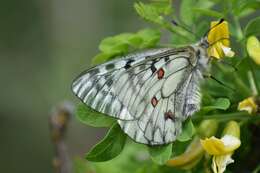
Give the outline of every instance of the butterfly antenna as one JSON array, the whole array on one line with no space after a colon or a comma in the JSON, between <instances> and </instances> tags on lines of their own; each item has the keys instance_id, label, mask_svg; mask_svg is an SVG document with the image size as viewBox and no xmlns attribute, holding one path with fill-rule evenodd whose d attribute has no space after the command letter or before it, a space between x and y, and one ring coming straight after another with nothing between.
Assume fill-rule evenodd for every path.
<instances>
[{"instance_id":1,"label":"butterfly antenna","mask_svg":"<svg viewBox=\"0 0 260 173\"><path fill-rule=\"evenodd\" d=\"M237 91L235 89L228 86L221 81L215 78L214 76L210 75L205 75L203 76L211 79L215 81L226 88L227 88L233 92Z\"/></svg>"},{"instance_id":2,"label":"butterfly antenna","mask_svg":"<svg viewBox=\"0 0 260 173\"><path fill-rule=\"evenodd\" d=\"M171 20L172 24L179 27L192 34L195 35L195 36L198 40L199 36L191 30L185 26L184 25L180 25L177 21L173 20L172 21Z\"/></svg>"},{"instance_id":3,"label":"butterfly antenna","mask_svg":"<svg viewBox=\"0 0 260 173\"><path fill-rule=\"evenodd\" d=\"M219 22L208 30L204 35L203 37L206 37L212 29L213 29L225 21L222 17Z\"/></svg>"}]
</instances>

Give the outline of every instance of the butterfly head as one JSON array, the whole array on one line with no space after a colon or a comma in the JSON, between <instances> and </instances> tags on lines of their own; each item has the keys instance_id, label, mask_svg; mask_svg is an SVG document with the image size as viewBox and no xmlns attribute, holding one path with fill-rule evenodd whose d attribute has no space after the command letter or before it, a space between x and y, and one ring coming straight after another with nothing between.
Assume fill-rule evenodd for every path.
<instances>
[{"instance_id":1,"label":"butterfly head","mask_svg":"<svg viewBox=\"0 0 260 173\"><path fill-rule=\"evenodd\" d=\"M204 37L199 41L198 46L205 49L209 48L210 45L207 39L207 37Z\"/></svg>"},{"instance_id":2,"label":"butterfly head","mask_svg":"<svg viewBox=\"0 0 260 173\"><path fill-rule=\"evenodd\" d=\"M197 63L198 65L198 66L202 71L207 70L209 66L209 62L210 58L209 59L208 53L207 51L210 46L210 44L208 42L206 37L203 37L202 39L193 45L192 46L195 52L196 56L194 63L194 65L195 67Z\"/></svg>"}]
</instances>

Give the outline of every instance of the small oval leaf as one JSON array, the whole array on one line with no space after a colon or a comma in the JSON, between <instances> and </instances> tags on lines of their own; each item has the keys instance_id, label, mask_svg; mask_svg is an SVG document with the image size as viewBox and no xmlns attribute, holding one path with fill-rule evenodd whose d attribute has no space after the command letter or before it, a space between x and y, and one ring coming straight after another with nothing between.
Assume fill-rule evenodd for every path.
<instances>
[{"instance_id":1,"label":"small oval leaf","mask_svg":"<svg viewBox=\"0 0 260 173\"><path fill-rule=\"evenodd\" d=\"M191 120L190 119L185 122L183 127L182 130L181 134L177 137L177 140L181 142L184 142L189 140L193 138L192 137L195 133L195 129L193 124Z\"/></svg>"},{"instance_id":2,"label":"small oval leaf","mask_svg":"<svg viewBox=\"0 0 260 173\"><path fill-rule=\"evenodd\" d=\"M204 106L202 109L202 111L206 111L206 112L217 109L222 110L226 110L230 107L230 103L229 99L225 98L218 98L212 105L208 106Z\"/></svg>"},{"instance_id":3,"label":"small oval leaf","mask_svg":"<svg viewBox=\"0 0 260 173\"><path fill-rule=\"evenodd\" d=\"M160 165L162 165L166 163L170 158L172 154L172 144L167 144L169 145L159 146L152 146L148 148L151 158L154 162Z\"/></svg>"},{"instance_id":4,"label":"small oval leaf","mask_svg":"<svg viewBox=\"0 0 260 173\"><path fill-rule=\"evenodd\" d=\"M110 129L104 139L97 144L87 153L85 158L90 161L99 162L107 161L112 159L119 155L123 149L125 144L126 139L126 135L122 132L120 127L116 122Z\"/></svg>"},{"instance_id":5,"label":"small oval leaf","mask_svg":"<svg viewBox=\"0 0 260 173\"><path fill-rule=\"evenodd\" d=\"M81 122L90 126L97 127L108 127L115 123L116 121L116 120L109 116L96 111L89 107L83 104L81 104L77 107L77 111L76 115L77 117Z\"/></svg>"},{"instance_id":6,"label":"small oval leaf","mask_svg":"<svg viewBox=\"0 0 260 173\"><path fill-rule=\"evenodd\" d=\"M260 26L260 17L256 17L256 18L250 21L247 25L245 29L245 33L246 37L253 35L259 35L260 33L260 28L259 30Z\"/></svg>"}]
</instances>

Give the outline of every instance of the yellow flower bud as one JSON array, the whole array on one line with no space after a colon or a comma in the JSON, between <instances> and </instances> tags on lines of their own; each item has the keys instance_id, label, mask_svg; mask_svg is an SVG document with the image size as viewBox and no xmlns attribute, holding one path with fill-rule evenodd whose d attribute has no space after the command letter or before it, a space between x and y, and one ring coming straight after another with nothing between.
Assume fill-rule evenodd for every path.
<instances>
[{"instance_id":1,"label":"yellow flower bud","mask_svg":"<svg viewBox=\"0 0 260 173\"><path fill-rule=\"evenodd\" d=\"M204 151L201 145L198 137L195 137L190 144L186 149L184 153L178 156L174 157L168 161L167 161L166 165L169 166L178 167L184 169L190 169L196 165L200 160L202 157L204 153Z\"/></svg>"},{"instance_id":2,"label":"yellow flower bud","mask_svg":"<svg viewBox=\"0 0 260 173\"><path fill-rule=\"evenodd\" d=\"M210 137L216 134L218 127L218 121L214 119L209 119L211 120L205 120L201 122L198 129L197 130L197 131L201 138L208 137Z\"/></svg>"},{"instance_id":3,"label":"yellow flower bud","mask_svg":"<svg viewBox=\"0 0 260 173\"><path fill-rule=\"evenodd\" d=\"M239 124L235 121L229 121L223 131L223 136L226 135L231 135L239 139L240 139L240 128Z\"/></svg>"},{"instance_id":4,"label":"yellow flower bud","mask_svg":"<svg viewBox=\"0 0 260 173\"><path fill-rule=\"evenodd\" d=\"M256 39L258 38L254 36L250 36L247 40L247 49L249 56L253 59L256 64L260 65L260 44L258 39Z\"/></svg>"}]
</instances>

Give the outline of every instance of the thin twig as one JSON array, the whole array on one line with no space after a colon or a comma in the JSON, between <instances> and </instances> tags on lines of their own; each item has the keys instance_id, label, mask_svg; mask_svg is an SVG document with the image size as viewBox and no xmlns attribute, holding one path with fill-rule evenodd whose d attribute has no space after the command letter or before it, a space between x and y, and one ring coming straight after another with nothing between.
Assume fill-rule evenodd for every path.
<instances>
[{"instance_id":1,"label":"thin twig","mask_svg":"<svg viewBox=\"0 0 260 173\"><path fill-rule=\"evenodd\" d=\"M51 139L54 145L55 155L54 159L53 160L53 165L56 173L71 173L72 171L71 166L71 162L69 158L66 145L64 141L65 134L68 122L73 112L73 105L67 102L63 102L65 103L62 103L56 107L54 109L52 112L49 120L50 128Z\"/></svg>"},{"instance_id":2,"label":"thin twig","mask_svg":"<svg viewBox=\"0 0 260 173\"><path fill-rule=\"evenodd\" d=\"M239 112L230 113L220 114L216 114L201 116L196 115L191 117L193 118L191 119L195 120L199 120L212 119L223 120L240 119L240 120L242 119L255 120L259 120L260 118L260 116L258 114L254 116L250 116L247 112L243 111Z\"/></svg>"}]
</instances>

